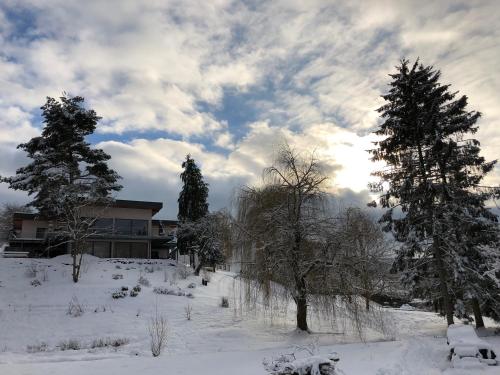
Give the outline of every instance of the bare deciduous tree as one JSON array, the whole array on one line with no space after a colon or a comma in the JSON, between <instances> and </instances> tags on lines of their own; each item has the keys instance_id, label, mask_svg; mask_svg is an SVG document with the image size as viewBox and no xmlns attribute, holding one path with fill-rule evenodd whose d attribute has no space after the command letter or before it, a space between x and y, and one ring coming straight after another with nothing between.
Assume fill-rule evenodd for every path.
<instances>
[{"instance_id":1,"label":"bare deciduous tree","mask_svg":"<svg viewBox=\"0 0 500 375\"><path fill-rule=\"evenodd\" d=\"M354 293L365 297L365 307L369 310L369 302L373 295L383 293L387 288L390 282L389 271L392 263L391 250L391 245L385 237L380 225L367 213L358 208L350 207L345 209L341 212L338 229L338 234L342 251L342 261L338 271L343 272L343 277L352 285Z\"/></svg>"},{"instance_id":2,"label":"bare deciduous tree","mask_svg":"<svg viewBox=\"0 0 500 375\"><path fill-rule=\"evenodd\" d=\"M86 199L74 200L72 204L62 204L59 208L60 215L53 221L53 226L51 235L56 237L55 245L49 246L49 248L66 244L72 257L72 278L75 283L79 280L81 272L83 256L90 237L100 233L98 232L104 228L95 229L95 224L112 202L112 198L98 199L92 199L88 198Z\"/></svg>"},{"instance_id":3,"label":"bare deciduous tree","mask_svg":"<svg viewBox=\"0 0 500 375\"><path fill-rule=\"evenodd\" d=\"M280 150L275 164L264 171L264 186L259 188L253 187L244 188L240 193L238 205L238 224L241 229L242 236L243 258L247 261L243 275L256 280L268 291L270 282L276 282L284 287L296 304L297 310L297 329L308 331L307 317L308 299L314 286L309 277L314 273L324 272L332 265L331 238L328 233L332 223L328 215L325 203L324 184L326 180L319 161L312 155L304 159L286 144Z\"/></svg>"}]
</instances>

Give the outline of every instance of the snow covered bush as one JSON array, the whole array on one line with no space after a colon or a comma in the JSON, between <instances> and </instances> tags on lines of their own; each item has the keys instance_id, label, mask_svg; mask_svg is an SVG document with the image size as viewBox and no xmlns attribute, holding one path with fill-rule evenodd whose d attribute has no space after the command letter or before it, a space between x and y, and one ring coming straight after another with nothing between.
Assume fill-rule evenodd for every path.
<instances>
[{"instance_id":1,"label":"snow covered bush","mask_svg":"<svg viewBox=\"0 0 500 375\"><path fill-rule=\"evenodd\" d=\"M196 288L196 284L194 283L190 283L188 286L188 288L192 289Z\"/></svg>"},{"instance_id":2,"label":"snow covered bush","mask_svg":"<svg viewBox=\"0 0 500 375\"><path fill-rule=\"evenodd\" d=\"M170 289L162 287L154 287L153 289L153 293L158 294L169 294Z\"/></svg>"},{"instance_id":3,"label":"snow covered bush","mask_svg":"<svg viewBox=\"0 0 500 375\"><path fill-rule=\"evenodd\" d=\"M113 347L115 348L126 345L130 342L128 338L111 338L107 337L109 338L102 338L94 339L91 344L90 347L91 349L107 347Z\"/></svg>"},{"instance_id":4,"label":"snow covered bush","mask_svg":"<svg viewBox=\"0 0 500 375\"><path fill-rule=\"evenodd\" d=\"M128 286L122 286L121 289L123 291L128 291Z\"/></svg>"},{"instance_id":5,"label":"snow covered bush","mask_svg":"<svg viewBox=\"0 0 500 375\"><path fill-rule=\"evenodd\" d=\"M131 297L135 297L138 296L139 293L135 290L133 290L135 289L131 290L129 294Z\"/></svg>"},{"instance_id":6,"label":"snow covered bush","mask_svg":"<svg viewBox=\"0 0 500 375\"><path fill-rule=\"evenodd\" d=\"M84 314L84 306L81 304L76 296L73 296L68 305L67 314L73 317L78 317Z\"/></svg>"},{"instance_id":7,"label":"snow covered bush","mask_svg":"<svg viewBox=\"0 0 500 375\"><path fill-rule=\"evenodd\" d=\"M150 266L146 266L144 269L146 273L153 273L154 271L154 267L152 266L148 267Z\"/></svg>"},{"instance_id":8,"label":"snow covered bush","mask_svg":"<svg viewBox=\"0 0 500 375\"><path fill-rule=\"evenodd\" d=\"M112 279L116 280L121 279L123 279L123 275L121 274L113 274L112 277Z\"/></svg>"},{"instance_id":9,"label":"snow covered bush","mask_svg":"<svg viewBox=\"0 0 500 375\"><path fill-rule=\"evenodd\" d=\"M316 355L303 358L297 359L294 354L285 354L271 360L264 359L263 364L265 369L272 375L340 375L340 373L335 370L335 362L338 361L338 357L335 352L328 358Z\"/></svg>"},{"instance_id":10,"label":"snow covered bush","mask_svg":"<svg viewBox=\"0 0 500 375\"><path fill-rule=\"evenodd\" d=\"M26 349L28 353L33 353L44 352L48 350L48 346L45 342L41 342L41 343L31 345L27 345L27 347Z\"/></svg>"},{"instance_id":11,"label":"snow covered bush","mask_svg":"<svg viewBox=\"0 0 500 375\"><path fill-rule=\"evenodd\" d=\"M191 270L183 264L179 264L177 268L176 273L180 278L184 280L188 278L190 276L191 272Z\"/></svg>"},{"instance_id":12,"label":"snow covered bush","mask_svg":"<svg viewBox=\"0 0 500 375\"><path fill-rule=\"evenodd\" d=\"M224 308L228 308L229 306L229 301L227 297L221 297L221 302L220 306Z\"/></svg>"},{"instance_id":13,"label":"snow covered bush","mask_svg":"<svg viewBox=\"0 0 500 375\"><path fill-rule=\"evenodd\" d=\"M116 291L112 293L112 298L115 299L125 298L127 295L128 294L124 291L123 291L119 290L121 291Z\"/></svg>"},{"instance_id":14,"label":"snow covered bush","mask_svg":"<svg viewBox=\"0 0 500 375\"><path fill-rule=\"evenodd\" d=\"M139 285L137 285L133 287L133 291L138 292L142 291L141 290L141 286Z\"/></svg>"},{"instance_id":15,"label":"snow covered bush","mask_svg":"<svg viewBox=\"0 0 500 375\"><path fill-rule=\"evenodd\" d=\"M140 276L140 278L138 280L138 284L139 284L146 287L150 287L150 282L146 277Z\"/></svg>"},{"instance_id":16,"label":"snow covered bush","mask_svg":"<svg viewBox=\"0 0 500 375\"><path fill-rule=\"evenodd\" d=\"M164 287L155 287L152 291L156 294L169 295L182 296L186 296L186 293L179 288L175 289L171 289ZM187 293L190 294L192 293Z\"/></svg>"},{"instance_id":17,"label":"snow covered bush","mask_svg":"<svg viewBox=\"0 0 500 375\"><path fill-rule=\"evenodd\" d=\"M168 326L166 317L158 312L158 307L156 304L154 314L149 321L148 326L148 331L150 338L150 347L153 357L157 357L160 356L163 349L166 344L167 340Z\"/></svg>"},{"instance_id":18,"label":"snow covered bush","mask_svg":"<svg viewBox=\"0 0 500 375\"><path fill-rule=\"evenodd\" d=\"M30 284L35 287L40 286L41 284L41 282L37 279L33 280L32 280Z\"/></svg>"},{"instance_id":19,"label":"snow covered bush","mask_svg":"<svg viewBox=\"0 0 500 375\"><path fill-rule=\"evenodd\" d=\"M62 341L60 342L58 346L59 347L61 351L72 350L79 350L81 347L81 345L79 341L75 339L68 339L70 340Z\"/></svg>"}]
</instances>

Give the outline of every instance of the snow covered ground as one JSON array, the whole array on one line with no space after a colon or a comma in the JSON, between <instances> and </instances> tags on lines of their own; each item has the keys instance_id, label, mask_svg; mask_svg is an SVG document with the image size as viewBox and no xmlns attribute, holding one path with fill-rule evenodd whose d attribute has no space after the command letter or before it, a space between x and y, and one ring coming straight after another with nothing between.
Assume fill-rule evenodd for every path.
<instances>
[{"instance_id":1,"label":"snow covered ground","mask_svg":"<svg viewBox=\"0 0 500 375\"><path fill-rule=\"evenodd\" d=\"M161 260L124 262L86 257L81 281L76 284L71 282L70 257L62 256L50 260L12 259L0 258L0 374L129 374L265 374L261 360L293 351L295 346L317 342L319 355L337 351L341 359L339 365L346 375L447 374L500 374L500 367L488 367L464 373L448 369L445 320L435 314L418 311L391 309L383 310L391 325L386 336L368 329L363 343L343 322L333 328L313 315L310 324L314 334L299 333L294 330L292 309L270 317L265 312L245 311L239 303L238 284L230 273L217 272L206 287L201 285L201 277L191 276L182 280L174 262ZM169 328L167 347L161 357L153 358L150 351L147 325L155 306L168 318ZM124 286L131 288L136 285L140 276L147 278L152 286L143 287L138 296L113 299L110 294ZM194 297L154 294L153 287L179 289L185 293L192 293ZM124 339L128 344L117 347L92 347L100 339L109 339ZM76 298L85 310L81 316L74 317L67 314L69 302ZM500 353L500 336L492 336L484 338ZM79 350L60 350L71 339L80 346ZM31 285L35 277L26 275L33 271L35 263L37 270L36 279L42 283L38 286ZM229 297L230 308L220 308L221 296ZM189 304L192 308L192 320L186 320L185 309ZM121 274L123 279L112 279L114 274ZM190 283L196 283L195 289L187 288Z\"/></svg>"}]
</instances>

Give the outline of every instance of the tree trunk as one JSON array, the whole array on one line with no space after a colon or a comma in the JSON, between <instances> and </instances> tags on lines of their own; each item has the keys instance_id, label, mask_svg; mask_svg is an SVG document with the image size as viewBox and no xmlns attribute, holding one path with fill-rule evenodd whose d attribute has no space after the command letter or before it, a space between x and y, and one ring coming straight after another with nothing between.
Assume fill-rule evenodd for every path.
<instances>
[{"instance_id":1,"label":"tree trunk","mask_svg":"<svg viewBox=\"0 0 500 375\"><path fill-rule=\"evenodd\" d=\"M436 262L437 270L439 275L441 296L442 298L442 302L447 321L448 326L454 323L453 309L448 291L448 287L446 279L446 272L443 261L441 251L439 247L439 241L434 238L434 254Z\"/></svg>"},{"instance_id":2,"label":"tree trunk","mask_svg":"<svg viewBox=\"0 0 500 375\"><path fill-rule=\"evenodd\" d=\"M370 308L370 299L367 297L365 297L365 308L368 312Z\"/></svg>"},{"instance_id":3,"label":"tree trunk","mask_svg":"<svg viewBox=\"0 0 500 375\"><path fill-rule=\"evenodd\" d=\"M83 253L79 250L80 248L77 242L74 246L72 246L71 252L73 260L72 278L74 283L77 283L79 279L82 261L83 257ZM77 259L78 255L80 255L80 256L77 262ZM69 246L73 245L70 242Z\"/></svg>"},{"instance_id":4,"label":"tree trunk","mask_svg":"<svg viewBox=\"0 0 500 375\"><path fill-rule=\"evenodd\" d=\"M200 271L203 265L201 262L200 262L198 266L196 268L194 272L195 277L196 276L199 276Z\"/></svg>"},{"instance_id":5,"label":"tree trunk","mask_svg":"<svg viewBox=\"0 0 500 375\"><path fill-rule=\"evenodd\" d=\"M479 302L477 298L473 298L471 302L474 315L476 329L485 327L480 307Z\"/></svg>"},{"instance_id":6,"label":"tree trunk","mask_svg":"<svg viewBox=\"0 0 500 375\"><path fill-rule=\"evenodd\" d=\"M307 318L307 298L303 296L296 298L297 312L297 328L304 331L308 331Z\"/></svg>"}]
</instances>

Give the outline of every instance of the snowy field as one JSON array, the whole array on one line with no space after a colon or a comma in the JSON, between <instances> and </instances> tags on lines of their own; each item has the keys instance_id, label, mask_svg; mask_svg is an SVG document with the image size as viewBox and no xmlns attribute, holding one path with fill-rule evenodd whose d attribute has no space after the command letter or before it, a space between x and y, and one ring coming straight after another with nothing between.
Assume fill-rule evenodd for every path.
<instances>
[{"instance_id":1,"label":"snowy field","mask_svg":"<svg viewBox=\"0 0 500 375\"><path fill-rule=\"evenodd\" d=\"M339 368L347 375L448 374L500 374L500 367L486 367L467 371L450 370L445 334L446 326L444 319L432 313L391 309L382 310L388 325L386 335L367 329L363 343L344 321L331 326L312 313L311 320L312 334L297 333L294 329L292 309L270 315L262 311L246 311L239 300L238 283L230 273L218 272L212 275L208 286L201 286L201 277L190 276L184 280L178 267L173 261L107 260L91 257L85 259L82 277L78 285L71 282L70 256L62 256L50 260L8 259L0 258L0 374L113 374L127 375L170 374L265 374L261 360L293 351L295 346L316 343L320 355L336 351L340 356ZM149 349L148 321L156 307L168 318L169 329L167 346L161 357L153 358ZM125 286L132 290L141 276L149 280L150 286L142 286L138 296L113 299L111 294ZM155 286L186 294L192 293L193 297L153 294ZM491 328L484 338L500 353L500 336L493 336ZM68 315L70 301L84 308L80 316ZM229 297L229 308L220 307L221 296ZM191 320L186 319L186 306L192 307ZM32 286L35 277L42 285ZM74 349L60 350L69 345Z\"/></svg>"}]
</instances>

